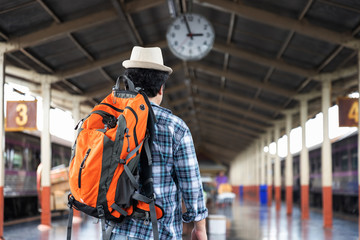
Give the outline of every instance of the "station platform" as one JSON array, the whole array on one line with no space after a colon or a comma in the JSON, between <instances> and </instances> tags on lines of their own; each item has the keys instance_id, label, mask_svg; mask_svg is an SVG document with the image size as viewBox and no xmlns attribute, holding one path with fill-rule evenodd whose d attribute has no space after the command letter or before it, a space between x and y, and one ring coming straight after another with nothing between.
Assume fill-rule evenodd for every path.
<instances>
[{"instance_id":1,"label":"station platform","mask_svg":"<svg viewBox=\"0 0 360 240\"><path fill-rule=\"evenodd\" d=\"M343 219L334 217L333 222L333 228L329 229L323 229L322 214L317 211L310 211L310 219L302 221L300 217L301 213L299 207L294 206L292 216L287 216L285 203L282 205L280 211L276 211L275 204L271 207L261 206L257 203L252 201L243 201L236 199L232 206L220 207L209 207L209 214L223 215L226 216L226 234L222 235L208 235L208 240L233 240L237 239L256 240L264 239L269 240L314 240L353 240L358 239L358 225L357 221ZM4 236L5 240L66 240L67 215L56 217L52 219L52 228L47 231L41 231L38 229L39 221L35 221L4 227ZM100 224L95 223L94 218L84 216L82 223L74 223L72 235L73 240L93 240L101 239L101 233ZM185 231L183 239L190 240L189 231Z\"/></svg>"}]
</instances>

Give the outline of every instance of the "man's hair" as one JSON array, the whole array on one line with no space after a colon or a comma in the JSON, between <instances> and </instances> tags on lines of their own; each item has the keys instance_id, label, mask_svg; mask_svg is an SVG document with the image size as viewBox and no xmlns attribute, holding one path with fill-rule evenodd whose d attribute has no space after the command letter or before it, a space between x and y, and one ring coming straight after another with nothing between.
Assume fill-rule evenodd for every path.
<instances>
[{"instance_id":1,"label":"man's hair","mask_svg":"<svg viewBox=\"0 0 360 240\"><path fill-rule=\"evenodd\" d=\"M130 68L126 69L124 74L132 80L135 86L135 87L139 87L142 88L148 97L154 97L157 95L161 88L165 83L169 76L169 73L162 71L152 69L134 68Z\"/></svg>"}]
</instances>

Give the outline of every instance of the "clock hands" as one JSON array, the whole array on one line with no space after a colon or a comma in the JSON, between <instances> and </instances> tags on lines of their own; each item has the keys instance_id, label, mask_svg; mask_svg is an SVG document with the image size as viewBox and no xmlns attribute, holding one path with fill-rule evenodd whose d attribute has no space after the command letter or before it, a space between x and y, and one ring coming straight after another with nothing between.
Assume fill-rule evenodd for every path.
<instances>
[{"instance_id":1,"label":"clock hands","mask_svg":"<svg viewBox=\"0 0 360 240\"><path fill-rule=\"evenodd\" d=\"M191 38L192 41L194 39L192 38L198 36L202 36L205 34L201 33L192 33L190 29L190 26L187 20L186 15L183 16L184 20L188 33L186 36Z\"/></svg>"},{"instance_id":2,"label":"clock hands","mask_svg":"<svg viewBox=\"0 0 360 240\"><path fill-rule=\"evenodd\" d=\"M202 36L205 34L201 33L190 33L186 35L190 37Z\"/></svg>"},{"instance_id":3,"label":"clock hands","mask_svg":"<svg viewBox=\"0 0 360 240\"><path fill-rule=\"evenodd\" d=\"M191 32L189 24L187 20L186 15L183 15L186 27L188 31L187 37L188 35L192 40L193 38L193 34Z\"/></svg>"}]
</instances>

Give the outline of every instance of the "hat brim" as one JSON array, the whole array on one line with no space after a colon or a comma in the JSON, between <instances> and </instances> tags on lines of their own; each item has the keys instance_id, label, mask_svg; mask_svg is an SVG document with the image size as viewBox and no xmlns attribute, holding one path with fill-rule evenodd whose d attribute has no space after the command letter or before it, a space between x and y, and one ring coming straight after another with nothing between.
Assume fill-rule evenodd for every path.
<instances>
[{"instance_id":1,"label":"hat brim","mask_svg":"<svg viewBox=\"0 0 360 240\"><path fill-rule=\"evenodd\" d=\"M162 65L150 62L140 61L129 60L125 60L122 64L124 68L138 68L153 69L168 72L170 75L173 71L171 68L164 65Z\"/></svg>"}]
</instances>

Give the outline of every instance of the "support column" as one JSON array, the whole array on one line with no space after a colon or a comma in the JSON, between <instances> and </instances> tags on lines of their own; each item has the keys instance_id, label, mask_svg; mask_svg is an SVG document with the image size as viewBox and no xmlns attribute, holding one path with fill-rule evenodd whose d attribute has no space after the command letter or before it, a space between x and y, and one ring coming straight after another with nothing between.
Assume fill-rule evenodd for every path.
<instances>
[{"instance_id":1,"label":"support column","mask_svg":"<svg viewBox=\"0 0 360 240\"><path fill-rule=\"evenodd\" d=\"M302 147L300 157L300 169L301 191L301 216L302 220L309 219L309 157L308 150L306 146L306 125L308 110L307 99L301 99L300 102L300 119L302 131Z\"/></svg>"},{"instance_id":2,"label":"support column","mask_svg":"<svg viewBox=\"0 0 360 240\"><path fill-rule=\"evenodd\" d=\"M329 110L331 102L331 81L324 81L322 84L322 101L323 123L323 137L321 166L322 168L321 172L322 174L322 190L323 212L323 221L324 227L332 227L332 162L331 145L329 135Z\"/></svg>"},{"instance_id":3,"label":"support column","mask_svg":"<svg viewBox=\"0 0 360 240\"><path fill-rule=\"evenodd\" d=\"M276 148L274 166L274 178L275 194L276 210L279 211L281 207L281 170L279 152L279 147L280 129L280 125L281 124L277 123L275 125L274 135L274 139L276 143Z\"/></svg>"},{"instance_id":4,"label":"support column","mask_svg":"<svg viewBox=\"0 0 360 240\"><path fill-rule=\"evenodd\" d=\"M259 202L260 200L260 165L260 156L259 149L258 144L259 146L259 141L257 140L254 145L255 161L255 185L256 197L256 201Z\"/></svg>"},{"instance_id":5,"label":"support column","mask_svg":"<svg viewBox=\"0 0 360 240\"><path fill-rule=\"evenodd\" d=\"M292 114L287 112L286 117L286 124L287 144L287 154L285 167L286 193L286 194L287 215L292 215L293 195L293 161L290 149L290 145L291 143L290 138L290 134L292 126Z\"/></svg>"},{"instance_id":6,"label":"support column","mask_svg":"<svg viewBox=\"0 0 360 240\"><path fill-rule=\"evenodd\" d=\"M5 141L4 120L4 94L5 72L5 52L0 50L0 239L3 239L4 216L4 194L5 172L5 160L4 155L5 147Z\"/></svg>"},{"instance_id":7,"label":"support column","mask_svg":"<svg viewBox=\"0 0 360 240\"><path fill-rule=\"evenodd\" d=\"M50 82L45 79L42 83L41 86L43 102L43 129L41 135L41 159L42 167L41 184L42 188L41 195L41 210L42 208L41 217L41 225L51 226L51 221L50 198L50 189L51 185L50 180L51 156L51 150L50 127L50 100L51 102Z\"/></svg>"},{"instance_id":8,"label":"support column","mask_svg":"<svg viewBox=\"0 0 360 240\"><path fill-rule=\"evenodd\" d=\"M262 205L266 205L267 203L267 188L265 174L266 173L265 168L265 158L264 145L265 137L263 136L261 136L260 141L260 166L261 170L260 179L260 202Z\"/></svg>"},{"instance_id":9,"label":"support column","mask_svg":"<svg viewBox=\"0 0 360 240\"><path fill-rule=\"evenodd\" d=\"M267 154L267 192L268 196L267 200L268 206L271 206L272 204L272 164L270 151L270 147L269 146L269 150ZM271 131L268 131L267 136L267 145L270 146L271 140Z\"/></svg>"},{"instance_id":10,"label":"support column","mask_svg":"<svg viewBox=\"0 0 360 240\"><path fill-rule=\"evenodd\" d=\"M238 163L239 167L238 167L240 171L239 174L242 174L239 177L240 183L240 187L239 191L240 199L243 200L244 198L244 182L245 184L244 175L245 175L244 164L243 157L244 153L241 153L239 158Z\"/></svg>"}]
</instances>

